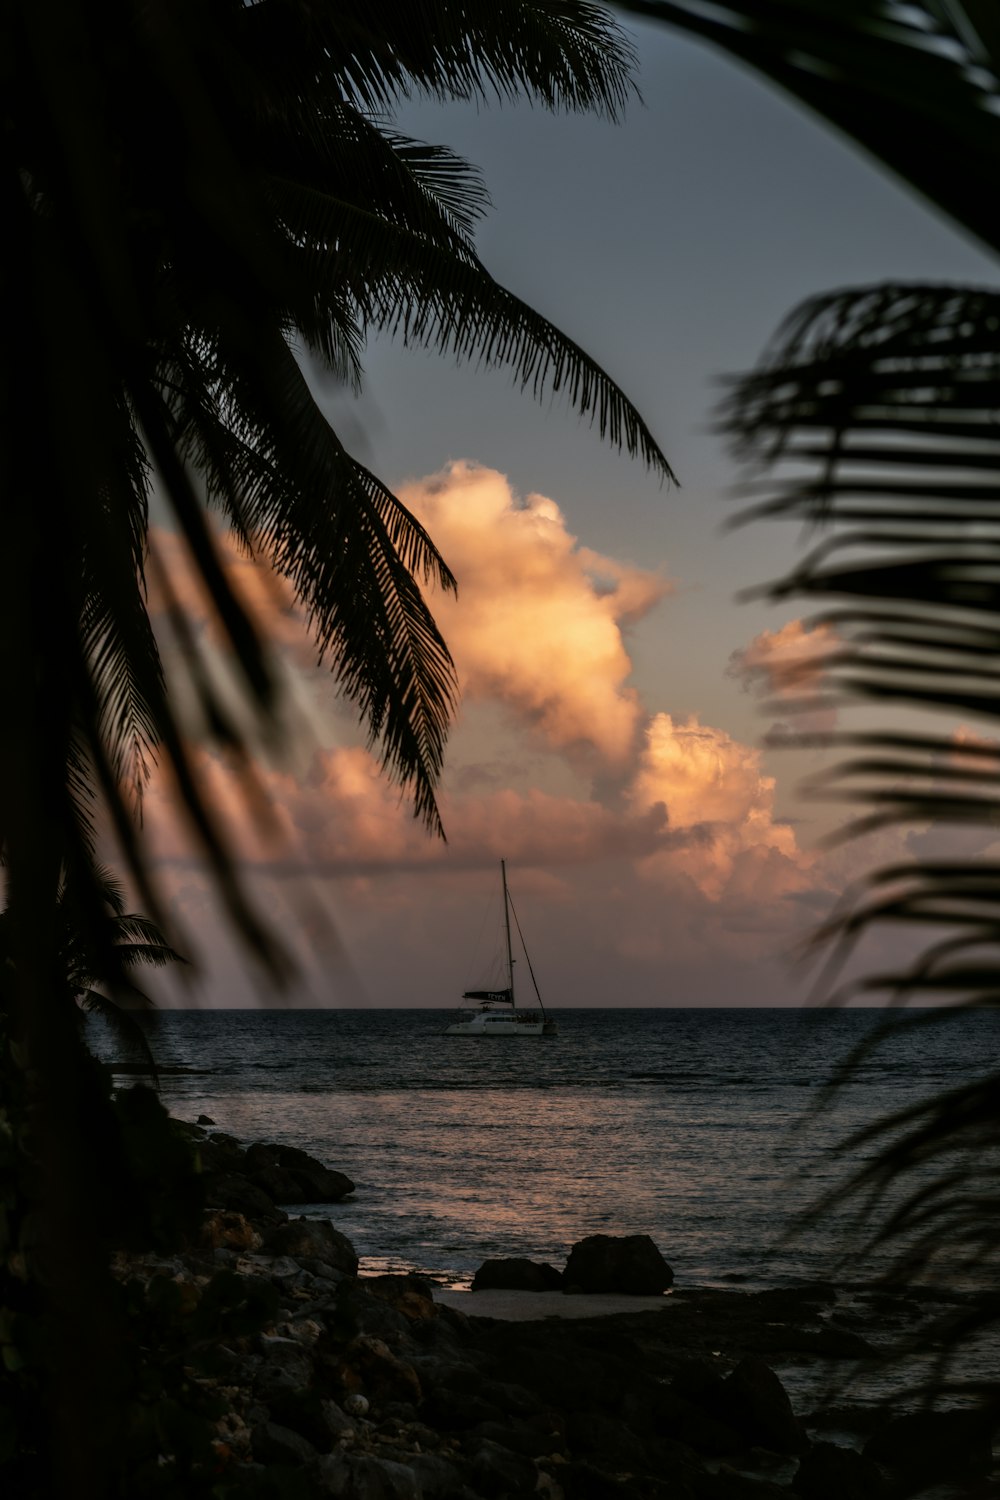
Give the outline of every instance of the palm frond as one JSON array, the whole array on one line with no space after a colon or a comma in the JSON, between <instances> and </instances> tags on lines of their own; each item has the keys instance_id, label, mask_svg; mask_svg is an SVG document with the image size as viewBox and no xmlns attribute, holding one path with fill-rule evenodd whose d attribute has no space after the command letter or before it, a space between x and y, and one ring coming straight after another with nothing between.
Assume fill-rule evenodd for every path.
<instances>
[{"instance_id":1,"label":"palm frond","mask_svg":"<svg viewBox=\"0 0 1000 1500\"><path fill-rule=\"evenodd\" d=\"M293 585L308 618L321 658L327 657L346 695L356 704L373 741L381 745L384 765L402 782L414 785L415 811L433 827L441 828L433 790L442 764L445 735L456 693L452 661L415 579L453 589L454 580L425 531L387 488L346 453L320 411L284 341L270 360L274 378L266 423L235 368L229 373L227 405L206 428L204 411L181 435L193 455L224 446L227 457L225 474L237 480L240 524L249 539ZM211 489L212 498L228 508L231 492Z\"/></svg>"},{"instance_id":2,"label":"palm frond","mask_svg":"<svg viewBox=\"0 0 1000 1500\"><path fill-rule=\"evenodd\" d=\"M988 3L940 3L930 0L734 0L619 0L619 8L663 23L704 40L765 76L847 135L993 249L1000 249L1000 208L982 185L992 181L1000 148L1000 59L996 23Z\"/></svg>"},{"instance_id":3,"label":"palm frond","mask_svg":"<svg viewBox=\"0 0 1000 1500\"><path fill-rule=\"evenodd\" d=\"M802 522L815 539L792 571L763 590L770 597L823 605L809 620L837 642L822 660L824 702L840 709L875 706L910 712L912 728L888 713L879 727L802 738L842 752L842 759L813 779L812 790L863 810L847 825L846 835L898 825L971 830L984 852L1000 834L1000 484L1000 291L888 284L814 299L791 317L757 370L734 384L722 410L722 423L744 459L765 467L768 496L750 515ZM852 1252L890 1251L891 1274L901 1279L959 1276L982 1288L1000 1272L996 1215L1000 1078L985 1057L980 1076L864 1128L840 1147L849 1172L810 1216L854 1209ZM839 1085L869 1052L914 1026L932 1025L952 1011L1000 1006L1000 866L995 858L933 858L918 843L913 858L873 871L814 934L813 948L827 956L816 989L833 1003L873 997L899 1008L912 1000L938 1009L891 1016L839 1070ZM859 944L876 933L903 935L905 957L881 970L842 977ZM945 1355L997 1319L988 1298L970 1306L941 1336Z\"/></svg>"},{"instance_id":4,"label":"palm frond","mask_svg":"<svg viewBox=\"0 0 1000 1500\"><path fill-rule=\"evenodd\" d=\"M839 645L824 658L825 700L834 705L870 702L949 716L946 729L903 732L893 725L861 735L838 732L823 741L851 753L815 787L870 809L848 831L918 821L991 826L1000 814L1000 745L954 734L956 722L982 722L986 734L998 718L1000 627L1000 430L993 415L1000 407L1000 292L929 286L882 286L815 299L793 316L758 370L734 385L721 417L742 456L770 465L772 497L751 514L790 518L824 532L792 572L764 590L772 599L834 600L809 621L827 627ZM934 892L932 863L919 866ZM927 910L938 910L937 896L928 896ZM946 866L941 888L955 872ZM854 915L850 931L865 925Z\"/></svg>"},{"instance_id":5,"label":"palm frond","mask_svg":"<svg viewBox=\"0 0 1000 1500\"><path fill-rule=\"evenodd\" d=\"M89 988L78 993L78 1001L85 1012L99 1016L105 1023L127 1055L136 1056L154 1084L158 1085L158 1068L146 1032L130 1011L102 992ZM140 1009L148 1009L153 1004L146 995L135 987L128 986L128 996L133 1005Z\"/></svg>"},{"instance_id":6,"label":"palm frond","mask_svg":"<svg viewBox=\"0 0 1000 1500\"><path fill-rule=\"evenodd\" d=\"M419 0L394 12L392 22L357 0L331 8L266 0L244 10L238 40L247 63L279 77L282 57L290 80L315 80L314 86L343 88L362 109L381 111L416 90L439 97L505 101L527 96L554 110L587 110L617 119L634 93L632 45L604 7L581 0L494 0L489 6L455 5L438 0Z\"/></svg>"}]
</instances>

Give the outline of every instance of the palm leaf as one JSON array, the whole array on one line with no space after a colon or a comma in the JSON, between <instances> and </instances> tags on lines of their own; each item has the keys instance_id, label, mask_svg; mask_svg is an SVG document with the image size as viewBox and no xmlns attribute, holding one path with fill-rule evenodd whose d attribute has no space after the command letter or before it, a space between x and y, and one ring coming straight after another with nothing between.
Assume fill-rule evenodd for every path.
<instances>
[{"instance_id":1,"label":"palm leaf","mask_svg":"<svg viewBox=\"0 0 1000 1500\"><path fill-rule=\"evenodd\" d=\"M1000 54L995 17L986 3L939 3L929 0L731 0L709 5L697 0L620 0L620 8L698 36L767 78L835 126L993 249L1000 249L1000 207L982 185L992 181L1000 149Z\"/></svg>"},{"instance_id":2,"label":"palm leaf","mask_svg":"<svg viewBox=\"0 0 1000 1500\"><path fill-rule=\"evenodd\" d=\"M439 0L422 0L394 11L391 22L357 0L334 7L282 4L267 0L244 10L238 35L241 51L251 67L266 68L269 79L285 77L298 89L311 78L316 88L347 88L352 99L366 110L385 110L415 89L443 98L511 100L527 96L554 110L588 110L617 119L634 90L631 75L634 59L631 45L604 7L581 0L494 0L489 6L452 5Z\"/></svg>"},{"instance_id":3,"label":"palm leaf","mask_svg":"<svg viewBox=\"0 0 1000 1500\"><path fill-rule=\"evenodd\" d=\"M797 520L819 535L790 574L765 588L768 597L822 605L807 623L824 626L836 643L823 659L824 702L840 709L868 705L914 714L912 729L886 715L881 727L801 738L842 752L842 760L813 780L813 790L860 808L846 834L915 823L975 829L985 848L1000 832L1000 673L1000 428L1000 292L924 285L868 288L815 299L794 314L757 370L734 384L723 408L722 421L744 459L765 465L768 496L750 515ZM987 1056L977 1076L902 1113L882 1118L842 1143L841 1156L852 1167L839 1187L811 1210L811 1217L854 1207L856 1235L851 1254L889 1250L893 1275L901 1279L964 1276L983 1287L1000 1271L997 1207L1000 1074ZM967 1009L1000 1005L1000 863L921 857L872 872L816 932L812 946L826 955L816 991L835 1002L874 997L898 1007L911 1000ZM912 935L921 944L915 959L845 980L841 975L861 941L878 932ZM939 1386L957 1346L997 1321L990 1298L971 1304L940 1336ZM942 1012L893 1016L840 1068L841 1082L866 1052L915 1025L934 1024ZM983 738L955 737L955 725L981 725Z\"/></svg>"},{"instance_id":4,"label":"palm leaf","mask_svg":"<svg viewBox=\"0 0 1000 1500\"><path fill-rule=\"evenodd\" d=\"M454 581L427 535L391 492L346 453L317 407L299 369L283 341L270 362L274 372L272 420L265 428L238 399L244 394L237 370L231 374L228 405L206 429L204 409L183 433L183 440L196 455L227 444L226 474L236 479L239 524L248 538L294 586L307 614L321 657L328 656L346 695L356 704L373 740L382 746L383 763L398 778L415 786L415 810L433 826L440 827L433 790L442 762L445 735L455 694L454 667L414 577L434 578L441 587L454 588ZM213 498L228 507L231 491L212 487Z\"/></svg>"}]
</instances>

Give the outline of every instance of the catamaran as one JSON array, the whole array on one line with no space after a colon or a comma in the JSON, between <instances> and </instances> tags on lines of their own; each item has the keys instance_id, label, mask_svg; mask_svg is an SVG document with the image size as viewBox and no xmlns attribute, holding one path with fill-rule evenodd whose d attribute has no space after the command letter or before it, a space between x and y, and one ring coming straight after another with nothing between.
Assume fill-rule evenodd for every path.
<instances>
[{"instance_id":1,"label":"catamaran","mask_svg":"<svg viewBox=\"0 0 1000 1500\"><path fill-rule=\"evenodd\" d=\"M502 988L466 991L462 1000L476 1002L475 1006L462 1009L458 1020L445 1027L444 1035L478 1037L557 1036L556 1022L547 1016L508 889L505 860L501 860L506 968L506 986ZM518 1007L515 994L511 928L512 914L535 992L536 1006Z\"/></svg>"}]
</instances>

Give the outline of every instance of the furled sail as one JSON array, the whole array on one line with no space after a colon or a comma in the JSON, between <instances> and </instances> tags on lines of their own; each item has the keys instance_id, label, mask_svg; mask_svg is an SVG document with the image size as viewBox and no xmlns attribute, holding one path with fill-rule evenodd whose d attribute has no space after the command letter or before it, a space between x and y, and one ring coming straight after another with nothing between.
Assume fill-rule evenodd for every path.
<instances>
[{"instance_id":1,"label":"furled sail","mask_svg":"<svg viewBox=\"0 0 1000 1500\"><path fill-rule=\"evenodd\" d=\"M463 999L491 1002L513 1003L513 994L510 988L500 990L484 991L473 991L463 992Z\"/></svg>"}]
</instances>

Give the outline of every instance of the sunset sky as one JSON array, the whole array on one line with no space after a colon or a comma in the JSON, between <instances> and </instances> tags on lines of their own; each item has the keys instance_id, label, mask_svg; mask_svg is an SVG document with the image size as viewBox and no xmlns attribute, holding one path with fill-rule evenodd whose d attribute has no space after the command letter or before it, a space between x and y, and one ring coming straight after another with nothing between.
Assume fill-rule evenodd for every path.
<instances>
[{"instance_id":1,"label":"sunset sky","mask_svg":"<svg viewBox=\"0 0 1000 1500\"><path fill-rule=\"evenodd\" d=\"M459 580L459 598L434 600L464 688L440 801L449 843L431 840L384 779L289 612L279 613L251 565L229 553L234 574L274 621L298 732L283 763L261 768L284 838L266 843L250 834L228 771L206 752L203 759L218 807L233 809L233 826L260 906L302 950L303 973L288 997L295 1004L448 1006L481 978L477 940L503 855L546 1001L555 1005L747 1005L803 1003L807 987L787 956L869 861L904 854L926 831L881 834L878 842L821 852L816 841L836 815L795 795L808 758L761 751L763 689L781 700L788 663L823 647L790 612L735 602L736 592L780 573L797 545L790 528L760 526L723 535L737 476L711 423L719 376L749 368L784 315L807 294L885 279L990 281L991 263L840 140L720 58L661 29L630 23L640 51L642 97L623 126L551 117L531 108L411 107L399 120L403 131L450 145L482 168L495 206L478 239L492 274L581 342L627 390L665 449L682 485L670 490L604 444L559 401L537 407L500 372L485 373L380 341L368 350L366 395L358 402L324 388L323 401L346 444L399 492L428 528ZM249 1004L262 997L209 899L209 886L158 782L148 798L147 821L187 948L202 961L199 1004ZM171 537L157 540L180 580L184 562ZM204 608L192 591L188 605L210 631Z\"/></svg>"}]
</instances>

